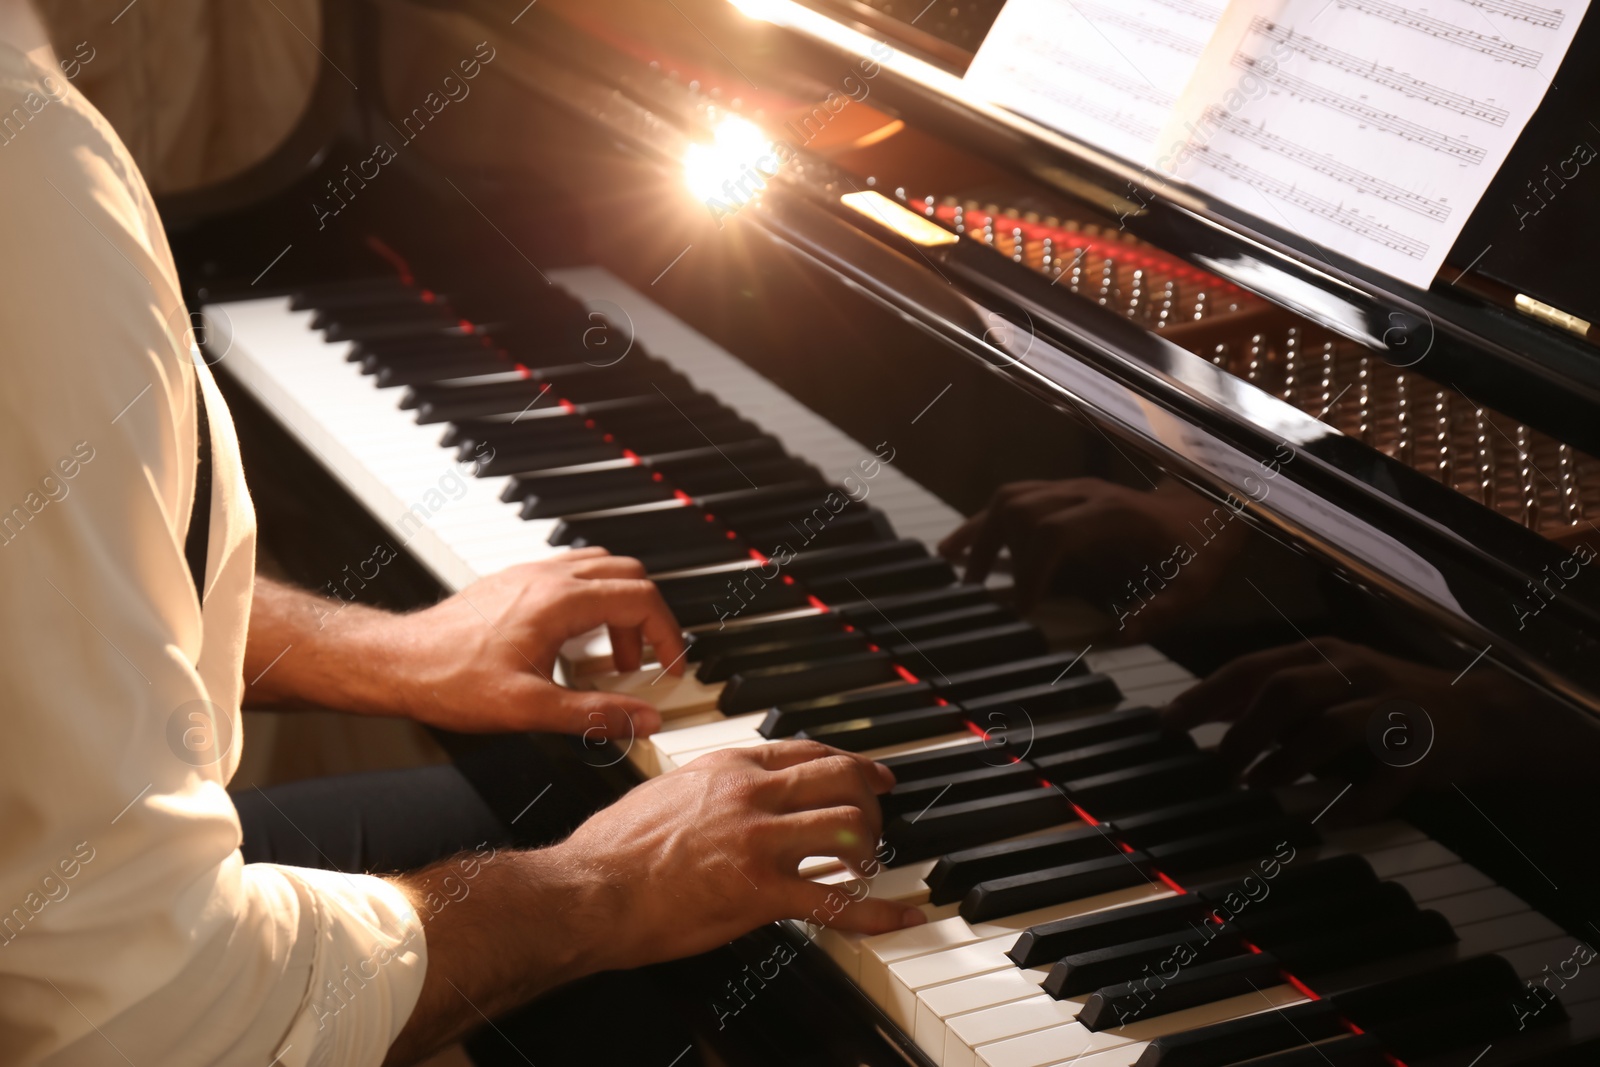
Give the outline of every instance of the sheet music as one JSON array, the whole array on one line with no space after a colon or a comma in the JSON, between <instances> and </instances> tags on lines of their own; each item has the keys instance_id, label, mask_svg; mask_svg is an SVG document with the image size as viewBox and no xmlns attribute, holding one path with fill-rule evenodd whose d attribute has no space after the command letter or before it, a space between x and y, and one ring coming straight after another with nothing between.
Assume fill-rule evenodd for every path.
<instances>
[{"instance_id":1,"label":"sheet music","mask_svg":"<svg viewBox=\"0 0 1600 1067\"><path fill-rule=\"evenodd\" d=\"M978 96L1141 165L1160 153L1162 133L1225 11L1225 0L1012 0L1004 6L965 75L964 84Z\"/></svg>"},{"instance_id":2,"label":"sheet music","mask_svg":"<svg viewBox=\"0 0 1600 1067\"><path fill-rule=\"evenodd\" d=\"M1228 0L1136 0L1009 0L965 78L974 94L1144 166L1153 186L1174 177L1295 234L1420 287L1427 286L1543 97L1588 7L1588 0Z\"/></svg>"},{"instance_id":3,"label":"sheet music","mask_svg":"<svg viewBox=\"0 0 1600 1067\"><path fill-rule=\"evenodd\" d=\"M1200 189L1333 250L1421 287L1428 285L1544 94L1587 8L1587 0L1284 0L1275 4L1232 3L1169 127L1192 130L1176 174ZM1249 75L1266 91L1229 108L1224 97Z\"/></svg>"}]
</instances>

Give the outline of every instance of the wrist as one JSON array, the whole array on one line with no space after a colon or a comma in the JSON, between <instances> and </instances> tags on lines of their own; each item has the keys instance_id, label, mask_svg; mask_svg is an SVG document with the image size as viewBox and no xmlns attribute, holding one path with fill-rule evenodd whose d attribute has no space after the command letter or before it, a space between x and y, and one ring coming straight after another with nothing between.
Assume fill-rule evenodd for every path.
<instances>
[{"instance_id":1,"label":"wrist","mask_svg":"<svg viewBox=\"0 0 1600 1067\"><path fill-rule=\"evenodd\" d=\"M555 919L546 926L550 933L550 942L542 947L555 971L567 981L626 966L628 953L621 927L620 886L613 885L593 859L578 852L568 841L533 852L519 853L521 861L526 867L528 884L536 887L530 904L538 913Z\"/></svg>"}]
</instances>

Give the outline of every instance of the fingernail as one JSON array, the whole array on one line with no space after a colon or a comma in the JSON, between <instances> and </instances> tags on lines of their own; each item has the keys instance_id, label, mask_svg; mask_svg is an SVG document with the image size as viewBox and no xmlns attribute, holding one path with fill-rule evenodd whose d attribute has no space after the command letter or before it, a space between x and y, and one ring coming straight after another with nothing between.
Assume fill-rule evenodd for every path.
<instances>
[{"instance_id":1,"label":"fingernail","mask_svg":"<svg viewBox=\"0 0 1600 1067\"><path fill-rule=\"evenodd\" d=\"M649 735L658 731L662 725L662 719L658 711L653 707L647 707L634 715L634 727L637 735Z\"/></svg>"},{"instance_id":2,"label":"fingernail","mask_svg":"<svg viewBox=\"0 0 1600 1067\"><path fill-rule=\"evenodd\" d=\"M896 783L896 779L891 769L886 765L880 762L875 762L874 765L882 779L891 787Z\"/></svg>"},{"instance_id":3,"label":"fingernail","mask_svg":"<svg viewBox=\"0 0 1600 1067\"><path fill-rule=\"evenodd\" d=\"M918 926L927 923L927 915L918 908L912 907L907 909L903 912L902 919L902 928Z\"/></svg>"}]
</instances>

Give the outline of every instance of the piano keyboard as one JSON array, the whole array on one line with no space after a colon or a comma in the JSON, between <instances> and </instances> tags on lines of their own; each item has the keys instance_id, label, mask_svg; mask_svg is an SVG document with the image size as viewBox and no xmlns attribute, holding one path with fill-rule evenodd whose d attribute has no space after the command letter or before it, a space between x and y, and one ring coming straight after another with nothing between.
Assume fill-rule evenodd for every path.
<instances>
[{"instance_id":1,"label":"piano keyboard","mask_svg":"<svg viewBox=\"0 0 1600 1067\"><path fill-rule=\"evenodd\" d=\"M563 662L571 684L633 694L660 707L665 728L626 752L642 775L661 774L712 751L808 736L888 762L899 783L884 799L886 866L867 879L824 857L801 865L817 881L922 907L928 924L871 938L798 926L936 1064L999 1067L1201 1067L1321 1064L1555 1064L1600 1040L1600 986L1585 969L1566 975L1577 947L1559 928L1449 851L1402 822L1325 835L1313 825L1330 794L1308 785L1274 796L1237 790L1214 761L1217 726L1175 735L1152 713L1194 679L1151 647L1059 652L984 589L964 586L925 549L960 517L864 448L604 270L584 268L554 273L568 294L538 294L535 307L467 323L448 300L396 278L330 284L287 297L207 305L205 312L221 365L287 426L450 589L506 566L592 543L642 558L691 636L686 676L673 679L660 664L618 675L599 635L570 644ZM580 340L596 321L574 297L622 310L634 351L607 367ZM846 475L872 486L862 501L848 501Z\"/></svg>"}]
</instances>

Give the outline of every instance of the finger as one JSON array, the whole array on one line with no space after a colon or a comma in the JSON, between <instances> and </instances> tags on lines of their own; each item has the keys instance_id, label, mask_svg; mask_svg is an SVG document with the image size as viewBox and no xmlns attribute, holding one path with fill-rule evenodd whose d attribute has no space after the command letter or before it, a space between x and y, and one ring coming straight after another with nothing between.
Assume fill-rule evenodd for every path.
<instances>
[{"instance_id":1,"label":"finger","mask_svg":"<svg viewBox=\"0 0 1600 1067\"><path fill-rule=\"evenodd\" d=\"M1010 510L1018 499L1041 493L1048 493L1050 483L1036 482L1018 482L1000 486L990 504L981 515L983 521L972 542L967 559L967 567L964 579L967 583L979 584L987 578L1002 547L1007 543L1008 535L1017 522Z\"/></svg>"},{"instance_id":2,"label":"finger","mask_svg":"<svg viewBox=\"0 0 1600 1067\"><path fill-rule=\"evenodd\" d=\"M637 628L612 625L607 627L611 646L613 666L617 672L629 672L639 670L642 664L643 636Z\"/></svg>"},{"instance_id":3,"label":"finger","mask_svg":"<svg viewBox=\"0 0 1600 1067\"><path fill-rule=\"evenodd\" d=\"M1229 662L1202 681L1181 693L1170 703L1164 716L1164 725L1174 729L1186 730L1206 722L1232 719L1245 709L1267 678L1282 671L1319 658L1317 651L1305 641L1245 655Z\"/></svg>"},{"instance_id":4,"label":"finger","mask_svg":"<svg viewBox=\"0 0 1600 1067\"><path fill-rule=\"evenodd\" d=\"M799 879L786 908L792 918L800 919L821 927L846 932L869 934L883 933L925 923L928 917L918 908L900 903L869 897L853 901L841 889Z\"/></svg>"},{"instance_id":5,"label":"finger","mask_svg":"<svg viewBox=\"0 0 1600 1067\"><path fill-rule=\"evenodd\" d=\"M1247 775L1247 783L1254 787L1273 787L1291 784L1328 760L1343 754L1364 741L1365 725L1376 705L1377 701L1363 700L1333 707L1283 742L1282 746L1262 759Z\"/></svg>"},{"instance_id":6,"label":"finger","mask_svg":"<svg viewBox=\"0 0 1600 1067\"><path fill-rule=\"evenodd\" d=\"M1349 793L1338 801L1327 815L1326 822L1330 829L1368 824L1392 813L1422 780L1418 769L1381 767L1371 779L1351 789Z\"/></svg>"},{"instance_id":7,"label":"finger","mask_svg":"<svg viewBox=\"0 0 1600 1067\"><path fill-rule=\"evenodd\" d=\"M958 562L970 547L986 520L986 509L967 519L938 543L937 551L940 556L951 562Z\"/></svg>"},{"instance_id":8,"label":"finger","mask_svg":"<svg viewBox=\"0 0 1600 1067\"><path fill-rule=\"evenodd\" d=\"M854 753L847 753L814 740L788 740L781 742L740 750L740 755L755 761L766 770L779 771L813 761L842 757L860 764L877 792L885 792L894 785L894 776L886 766Z\"/></svg>"},{"instance_id":9,"label":"finger","mask_svg":"<svg viewBox=\"0 0 1600 1067\"><path fill-rule=\"evenodd\" d=\"M778 817L772 825L777 839L770 843L786 865L795 864L808 857L823 856L839 858L857 872L874 869L868 866L877 853L879 828L874 814L854 805L846 805L799 812ZM867 802L876 808L875 802L869 797Z\"/></svg>"},{"instance_id":10,"label":"finger","mask_svg":"<svg viewBox=\"0 0 1600 1067\"><path fill-rule=\"evenodd\" d=\"M683 657L685 649L681 628L655 584L647 580L604 579L594 582L604 602L604 620L609 627L633 628L640 632L644 641L650 644L657 659L675 676L681 676L684 670Z\"/></svg>"},{"instance_id":11,"label":"finger","mask_svg":"<svg viewBox=\"0 0 1600 1067\"><path fill-rule=\"evenodd\" d=\"M660 729L662 721L659 711L645 701L614 694L594 692L580 692L557 686L545 688L551 711L543 728L581 736L587 741L613 740L624 743L653 734Z\"/></svg>"},{"instance_id":12,"label":"finger","mask_svg":"<svg viewBox=\"0 0 1600 1067\"><path fill-rule=\"evenodd\" d=\"M580 560L572 570L577 577L593 579L643 579L648 575L644 565L638 560L631 557L602 554Z\"/></svg>"},{"instance_id":13,"label":"finger","mask_svg":"<svg viewBox=\"0 0 1600 1067\"><path fill-rule=\"evenodd\" d=\"M1320 663L1279 671L1264 681L1235 723L1228 731L1218 749L1218 754L1225 764L1237 770L1242 770L1274 741L1285 741L1309 722L1335 704L1348 699L1348 685L1330 664Z\"/></svg>"},{"instance_id":14,"label":"finger","mask_svg":"<svg viewBox=\"0 0 1600 1067\"><path fill-rule=\"evenodd\" d=\"M879 805L876 798L882 778L876 768L864 761L839 753L800 764L782 771L784 787L781 796L782 807L789 812L846 805L852 805L870 811L875 821L879 819ZM881 829L881 824L874 832L875 837Z\"/></svg>"}]
</instances>

